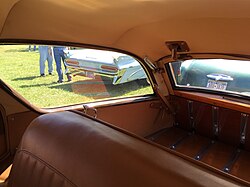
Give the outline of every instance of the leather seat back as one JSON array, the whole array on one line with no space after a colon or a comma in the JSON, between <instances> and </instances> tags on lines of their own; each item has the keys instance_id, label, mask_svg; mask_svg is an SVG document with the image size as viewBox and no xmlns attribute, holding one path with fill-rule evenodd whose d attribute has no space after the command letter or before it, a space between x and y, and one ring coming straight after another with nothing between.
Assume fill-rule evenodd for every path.
<instances>
[{"instance_id":1,"label":"leather seat back","mask_svg":"<svg viewBox=\"0 0 250 187\"><path fill-rule=\"evenodd\" d=\"M8 186L13 187L119 187L127 187L131 186L150 187L155 186L159 187L174 186L236 186L236 183L230 180L182 159L141 138L112 126L72 112L61 112L57 113L43 115L34 120L25 132L20 145L16 153L12 169Z\"/></svg>"}]
</instances>

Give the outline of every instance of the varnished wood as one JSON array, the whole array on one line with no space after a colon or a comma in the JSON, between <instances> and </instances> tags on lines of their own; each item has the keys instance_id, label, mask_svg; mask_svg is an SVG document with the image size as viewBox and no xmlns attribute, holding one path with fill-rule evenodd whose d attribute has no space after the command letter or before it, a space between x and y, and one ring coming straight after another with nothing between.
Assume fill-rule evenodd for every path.
<instances>
[{"instance_id":1,"label":"varnished wood","mask_svg":"<svg viewBox=\"0 0 250 187\"><path fill-rule=\"evenodd\" d=\"M155 142L166 147L170 148L171 145L175 143L181 138L187 135L187 132L179 128L171 128L171 129L167 131L160 136L155 140Z\"/></svg>"},{"instance_id":2,"label":"varnished wood","mask_svg":"<svg viewBox=\"0 0 250 187\"><path fill-rule=\"evenodd\" d=\"M245 143L244 148L249 151L250 151L250 119L248 119L248 122L246 128L246 132Z\"/></svg>"},{"instance_id":3,"label":"varnished wood","mask_svg":"<svg viewBox=\"0 0 250 187\"><path fill-rule=\"evenodd\" d=\"M212 145L205 155L203 157L201 160L203 162L213 167L223 170L225 165L227 164L231 157L231 156L235 149L235 147L219 142L216 142L216 143Z\"/></svg>"},{"instance_id":4,"label":"varnished wood","mask_svg":"<svg viewBox=\"0 0 250 187\"><path fill-rule=\"evenodd\" d=\"M193 158L194 158L201 149L205 146L209 144L209 139L195 134L194 134L185 139L178 147L177 145L176 151L178 151L184 154Z\"/></svg>"},{"instance_id":5,"label":"varnished wood","mask_svg":"<svg viewBox=\"0 0 250 187\"><path fill-rule=\"evenodd\" d=\"M241 117L241 113L237 111L235 111L228 109L223 108L219 108L219 134L218 138L223 142L228 143L232 145L238 146L240 143L240 129Z\"/></svg>"},{"instance_id":6,"label":"varnished wood","mask_svg":"<svg viewBox=\"0 0 250 187\"><path fill-rule=\"evenodd\" d=\"M250 120L244 122L242 116L247 116L246 110L235 110L235 108L228 108L221 101L219 106L217 102L208 102L214 98L205 97L201 96L196 98L196 93L191 96L185 97L171 96L171 101L175 107L176 111L175 116L175 124L178 124L180 128L175 127L160 135L155 142L168 148L174 143L178 142L174 149L176 153L195 160L199 160L199 164L202 163L225 174L233 176L250 184L250 176L248 171L250 168L250 143ZM245 139L244 139L241 130L242 123L246 123Z\"/></svg>"},{"instance_id":7,"label":"varnished wood","mask_svg":"<svg viewBox=\"0 0 250 187\"><path fill-rule=\"evenodd\" d=\"M179 96L184 98L209 104L216 106L227 108L245 113L250 113L250 104L248 104L241 102L234 101L226 99L225 99L221 96L212 94L208 94L195 92L177 91L175 89L174 94L174 95Z\"/></svg>"},{"instance_id":8,"label":"varnished wood","mask_svg":"<svg viewBox=\"0 0 250 187\"><path fill-rule=\"evenodd\" d=\"M188 109L188 103L186 99L178 98L179 99L174 99L175 113L176 113L175 118L175 123L179 125L181 127L185 129L191 129L189 122Z\"/></svg>"},{"instance_id":9,"label":"varnished wood","mask_svg":"<svg viewBox=\"0 0 250 187\"><path fill-rule=\"evenodd\" d=\"M240 154L239 158L237 160L234 164L231 170L230 174L234 175L244 180L250 181L250 152L242 151Z\"/></svg>"},{"instance_id":10,"label":"varnished wood","mask_svg":"<svg viewBox=\"0 0 250 187\"><path fill-rule=\"evenodd\" d=\"M195 128L197 133L202 135L208 137L212 138L213 136L212 118L212 107L209 105L202 103L193 102L196 104L194 104L195 108L197 108L195 115L194 113Z\"/></svg>"},{"instance_id":11,"label":"varnished wood","mask_svg":"<svg viewBox=\"0 0 250 187\"><path fill-rule=\"evenodd\" d=\"M218 141L214 141L210 138L205 137L197 134L192 134L188 131L180 128L172 127L165 132L160 134L157 138L152 141L166 147L170 149L170 145L174 143L179 139L186 136L181 143L176 146L175 152L186 157L187 156L192 159L195 160L198 153L205 148L206 148L201 157L199 161L196 161L200 164L206 164L206 167L209 166L224 173L226 175L230 175L235 177L240 180L244 180L248 184L250 184L250 176L249 172L250 164L250 152L241 150L239 155L232 163L232 168L230 165L230 170L228 174L223 169L232 161L232 157L237 149L237 147L229 144ZM189 136L186 135L189 134Z\"/></svg>"}]
</instances>

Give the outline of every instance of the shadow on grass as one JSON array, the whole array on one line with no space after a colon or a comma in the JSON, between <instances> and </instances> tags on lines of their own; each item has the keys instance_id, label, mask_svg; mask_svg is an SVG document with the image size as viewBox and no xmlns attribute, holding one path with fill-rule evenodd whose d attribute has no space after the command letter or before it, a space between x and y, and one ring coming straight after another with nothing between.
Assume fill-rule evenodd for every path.
<instances>
[{"instance_id":1,"label":"shadow on grass","mask_svg":"<svg viewBox=\"0 0 250 187\"><path fill-rule=\"evenodd\" d=\"M40 78L40 76L32 76L28 77L23 77L12 79L12 81L16 81L25 80L32 80L38 78Z\"/></svg>"},{"instance_id":2,"label":"shadow on grass","mask_svg":"<svg viewBox=\"0 0 250 187\"><path fill-rule=\"evenodd\" d=\"M59 84L55 82L54 85L55 86L51 86L48 88L57 89L63 89L64 91L73 92L71 84L72 86L73 83L68 82L70 83L61 83Z\"/></svg>"},{"instance_id":3,"label":"shadow on grass","mask_svg":"<svg viewBox=\"0 0 250 187\"><path fill-rule=\"evenodd\" d=\"M121 84L115 85L111 84L107 84L106 87L107 91L111 97L116 97L127 94L131 92L145 87L149 85L148 84L146 80L137 80L133 81Z\"/></svg>"},{"instance_id":4,"label":"shadow on grass","mask_svg":"<svg viewBox=\"0 0 250 187\"><path fill-rule=\"evenodd\" d=\"M47 83L40 84L26 85L21 85L20 88L30 88L35 87L48 86L50 88L51 85L58 84L55 82L50 83L46 84Z\"/></svg>"},{"instance_id":5,"label":"shadow on grass","mask_svg":"<svg viewBox=\"0 0 250 187\"><path fill-rule=\"evenodd\" d=\"M25 49L25 48L21 49L9 49L4 51L7 52L12 53L23 52L29 52L29 48L28 50L28 48ZM37 50L34 51L33 48L30 52L37 52L39 51Z\"/></svg>"},{"instance_id":6,"label":"shadow on grass","mask_svg":"<svg viewBox=\"0 0 250 187\"><path fill-rule=\"evenodd\" d=\"M70 83L63 83L59 84L56 82L52 82L50 83L37 84L29 85L22 85L19 87L24 88L31 88L38 87L47 86L49 88L54 89L65 90L63 91L73 92L72 89L72 83L68 82Z\"/></svg>"},{"instance_id":7,"label":"shadow on grass","mask_svg":"<svg viewBox=\"0 0 250 187\"><path fill-rule=\"evenodd\" d=\"M78 91L82 89L80 87L87 88L89 84L93 85L86 80L84 81L70 82L66 82L59 84L56 82L52 82L47 84L45 83L41 84L27 85L23 85L19 87L24 88L28 88L46 86L49 88L54 89L62 90L73 93L81 95L87 97L93 97L96 93L97 95L96 90L87 89L85 90L84 88L81 93L81 91ZM103 85L107 94L108 92L109 97L118 97L129 93L129 92L137 90L145 87L149 85L148 84L147 82L143 80L138 80L122 84L116 85L114 85L109 83L105 84L103 83L97 84L93 84L97 86L97 90L101 91L100 89ZM73 90L79 90L76 92ZM107 98L107 95L103 97ZM94 87L91 89L95 89Z\"/></svg>"}]
</instances>

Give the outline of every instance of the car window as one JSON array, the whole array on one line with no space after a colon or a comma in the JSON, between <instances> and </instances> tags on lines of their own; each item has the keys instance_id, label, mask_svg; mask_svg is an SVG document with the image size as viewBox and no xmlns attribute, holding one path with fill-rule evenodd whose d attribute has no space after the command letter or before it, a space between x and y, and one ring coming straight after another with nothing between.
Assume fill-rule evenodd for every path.
<instances>
[{"instance_id":1,"label":"car window","mask_svg":"<svg viewBox=\"0 0 250 187\"><path fill-rule=\"evenodd\" d=\"M174 81L176 87L183 88L200 88L204 90L210 90L237 94L250 96L250 61L237 60L215 59L193 59L191 60L179 61L170 63L171 68Z\"/></svg>"},{"instance_id":2,"label":"car window","mask_svg":"<svg viewBox=\"0 0 250 187\"><path fill-rule=\"evenodd\" d=\"M31 103L41 108L64 106L74 104L111 99L114 98L120 98L153 94L152 88L148 81L146 73L138 61L134 58L125 54L115 52L74 47L37 45L0 45L0 78L18 92Z\"/></svg>"}]
</instances>

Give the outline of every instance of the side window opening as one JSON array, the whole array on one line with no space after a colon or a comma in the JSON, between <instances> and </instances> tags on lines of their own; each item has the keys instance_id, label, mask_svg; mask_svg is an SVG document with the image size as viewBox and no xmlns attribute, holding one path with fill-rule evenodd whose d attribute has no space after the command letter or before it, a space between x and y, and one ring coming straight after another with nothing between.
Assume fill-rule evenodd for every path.
<instances>
[{"instance_id":1,"label":"side window opening","mask_svg":"<svg viewBox=\"0 0 250 187\"><path fill-rule=\"evenodd\" d=\"M250 70L249 72L250 65L250 61L239 60L217 59L193 59L191 60L179 61L170 63L170 67L172 70L172 78L173 76L175 86L179 88L190 88L214 91L225 93L231 93L239 95L250 96Z\"/></svg>"},{"instance_id":2,"label":"side window opening","mask_svg":"<svg viewBox=\"0 0 250 187\"><path fill-rule=\"evenodd\" d=\"M7 83L31 103L38 107L49 108L89 102L105 100L115 98L122 98L134 96L141 96L153 94L152 88L147 79L147 75L138 61L132 57L128 55L116 52L101 50L61 46L29 45L0 45L0 58L1 68L0 78Z\"/></svg>"}]
</instances>

